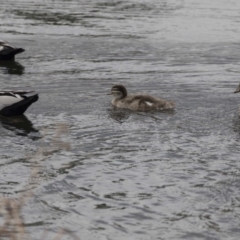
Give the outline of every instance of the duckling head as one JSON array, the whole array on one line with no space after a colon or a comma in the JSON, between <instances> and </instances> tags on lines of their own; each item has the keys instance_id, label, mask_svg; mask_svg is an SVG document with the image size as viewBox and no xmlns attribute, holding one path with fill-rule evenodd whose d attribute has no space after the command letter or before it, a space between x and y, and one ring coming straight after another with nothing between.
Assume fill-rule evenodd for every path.
<instances>
[{"instance_id":1,"label":"duckling head","mask_svg":"<svg viewBox=\"0 0 240 240\"><path fill-rule=\"evenodd\" d=\"M125 98L127 96L127 92L126 88L122 85L114 85L111 90L110 95L113 95L115 98L120 99Z\"/></svg>"},{"instance_id":2,"label":"duckling head","mask_svg":"<svg viewBox=\"0 0 240 240\"><path fill-rule=\"evenodd\" d=\"M236 93L240 92L240 83L238 87L234 92L235 93Z\"/></svg>"}]
</instances>

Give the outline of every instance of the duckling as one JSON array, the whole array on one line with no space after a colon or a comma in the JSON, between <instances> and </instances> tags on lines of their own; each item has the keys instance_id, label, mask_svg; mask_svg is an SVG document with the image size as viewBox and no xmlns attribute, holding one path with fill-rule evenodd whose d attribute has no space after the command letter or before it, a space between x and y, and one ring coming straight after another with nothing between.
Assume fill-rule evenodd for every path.
<instances>
[{"instance_id":1,"label":"duckling","mask_svg":"<svg viewBox=\"0 0 240 240\"><path fill-rule=\"evenodd\" d=\"M12 46L6 41L0 40L0 60L15 60L15 55L21 53L25 51L23 48L17 48Z\"/></svg>"},{"instance_id":2,"label":"duckling","mask_svg":"<svg viewBox=\"0 0 240 240\"><path fill-rule=\"evenodd\" d=\"M25 95L33 93L35 91L28 91L18 90L16 91L0 91L0 115L5 116L9 116L22 115L27 109L30 105L38 100L38 94L27 96Z\"/></svg>"},{"instance_id":3,"label":"duckling","mask_svg":"<svg viewBox=\"0 0 240 240\"><path fill-rule=\"evenodd\" d=\"M126 88L122 85L114 85L111 90L112 91L108 94L113 96L115 97L111 102L114 107L121 108L129 109L133 111L141 111L160 110L168 110L173 109L175 105L174 102L154 97L147 95L136 95L128 96Z\"/></svg>"}]
</instances>

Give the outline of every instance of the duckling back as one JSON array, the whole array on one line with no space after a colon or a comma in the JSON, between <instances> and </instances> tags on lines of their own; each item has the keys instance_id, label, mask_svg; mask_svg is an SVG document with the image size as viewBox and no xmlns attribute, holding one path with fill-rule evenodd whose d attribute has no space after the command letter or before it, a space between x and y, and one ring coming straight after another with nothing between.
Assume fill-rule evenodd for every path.
<instances>
[{"instance_id":1,"label":"duckling back","mask_svg":"<svg viewBox=\"0 0 240 240\"><path fill-rule=\"evenodd\" d=\"M138 95L140 96L135 96L136 99L139 99L138 103L139 105L139 111L143 111L158 110L167 110L174 109L175 105L173 101L169 101L162 99L146 95Z\"/></svg>"},{"instance_id":2,"label":"duckling back","mask_svg":"<svg viewBox=\"0 0 240 240\"><path fill-rule=\"evenodd\" d=\"M163 99L157 98L151 96L145 95L137 95L133 96L129 96L122 99L114 99L112 102L113 106L120 108L123 108L128 109L134 111L142 111L161 110L167 110L174 109L175 104L174 103L173 101L168 101Z\"/></svg>"}]
</instances>

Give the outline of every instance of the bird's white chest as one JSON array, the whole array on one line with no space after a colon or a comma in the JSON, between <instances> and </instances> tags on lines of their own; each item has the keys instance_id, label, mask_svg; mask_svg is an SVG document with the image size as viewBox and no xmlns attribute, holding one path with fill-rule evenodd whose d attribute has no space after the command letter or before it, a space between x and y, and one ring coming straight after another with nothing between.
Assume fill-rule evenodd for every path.
<instances>
[{"instance_id":1,"label":"bird's white chest","mask_svg":"<svg viewBox=\"0 0 240 240\"><path fill-rule=\"evenodd\" d=\"M0 96L0 110L4 108L5 107L9 106L18 102L22 100L24 98L20 97L22 96L16 95L16 97L12 96Z\"/></svg>"}]
</instances>

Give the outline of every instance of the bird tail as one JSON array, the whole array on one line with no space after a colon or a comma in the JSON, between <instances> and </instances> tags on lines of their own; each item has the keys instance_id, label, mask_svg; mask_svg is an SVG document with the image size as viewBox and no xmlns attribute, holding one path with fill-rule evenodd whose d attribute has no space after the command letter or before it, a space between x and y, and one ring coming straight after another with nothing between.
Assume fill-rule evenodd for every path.
<instances>
[{"instance_id":1,"label":"bird tail","mask_svg":"<svg viewBox=\"0 0 240 240\"><path fill-rule=\"evenodd\" d=\"M167 101L164 107L164 109L167 109L165 110L170 109L168 110L174 109L175 105L176 104L172 101Z\"/></svg>"},{"instance_id":2,"label":"bird tail","mask_svg":"<svg viewBox=\"0 0 240 240\"><path fill-rule=\"evenodd\" d=\"M15 55L18 54L19 54L25 51L23 48L15 48L13 49L12 49L6 53L5 54L1 54L0 56L0 60L15 60Z\"/></svg>"},{"instance_id":3,"label":"bird tail","mask_svg":"<svg viewBox=\"0 0 240 240\"><path fill-rule=\"evenodd\" d=\"M38 100L38 94L37 94L27 97L21 101L14 104L10 106L6 107L0 111L0 114L5 116L9 116L20 115L24 114L24 113L30 105Z\"/></svg>"},{"instance_id":4,"label":"bird tail","mask_svg":"<svg viewBox=\"0 0 240 240\"><path fill-rule=\"evenodd\" d=\"M25 49L21 48L17 48L13 50L13 54L15 55L21 53L25 51Z\"/></svg>"},{"instance_id":5,"label":"bird tail","mask_svg":"<svg viewBox=\"0 0 240 240\"><path fill-rule=\"evenodd\" d=\"M15 55L19 54L25 51L23 48L16 48L12 50L8 55L9 59L13 59L14 60Z\"/></svg>"}]
</instances>

